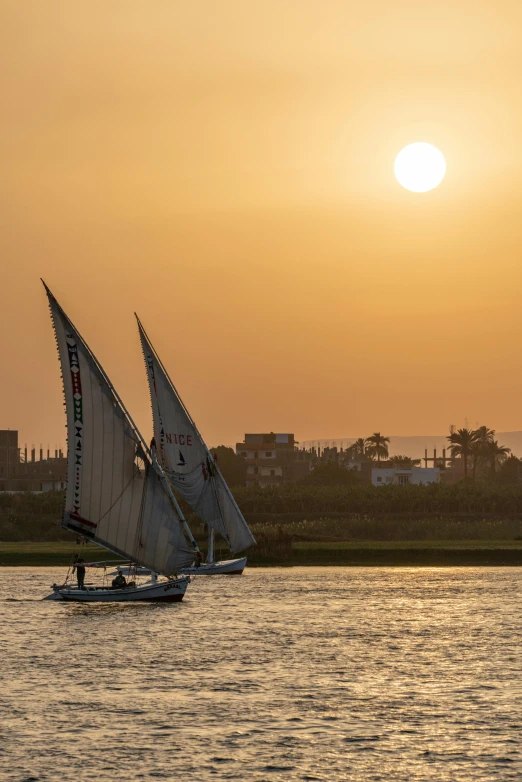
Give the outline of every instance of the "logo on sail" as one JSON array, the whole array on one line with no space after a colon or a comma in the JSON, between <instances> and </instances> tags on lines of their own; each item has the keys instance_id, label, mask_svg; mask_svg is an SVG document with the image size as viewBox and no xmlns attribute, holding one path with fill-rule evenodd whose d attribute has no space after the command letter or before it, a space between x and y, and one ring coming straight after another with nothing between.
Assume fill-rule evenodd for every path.
<instances>
[{"instance_id":1,"label":"logo on sail","mask_svg":"<svg viewBox=\"0 0 522 782\"><path fill-rule=\"evenodd\" d=\"M183 435L185 434L169 433L165 433L165 440L167 444L175 444L180 445L187 446L191 447L193 445L192 438L191 434Z\"/></svg>"},{"instance_id":2,"label":"logo on sail","mask_svg":"<svg viewBox=\"0 0 522 782\"><path fill-rule=\"evenodd\" d=\"M179 460L177 466L184 466L186 465L186 461L181 451L179 451Z\"/></svg>"}]
</instances>

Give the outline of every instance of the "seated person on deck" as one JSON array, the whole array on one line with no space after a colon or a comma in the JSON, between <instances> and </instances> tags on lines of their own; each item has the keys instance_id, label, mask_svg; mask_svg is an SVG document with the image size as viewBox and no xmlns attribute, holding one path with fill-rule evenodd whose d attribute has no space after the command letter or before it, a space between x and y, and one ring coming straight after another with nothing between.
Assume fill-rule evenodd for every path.
<instances>
[{"instance_id":1,"label":"seated person on deck","mask_svg":"<svg viewBox=\"0 0 522 782\"><path fill-rule=\"evenodd\" d=\"M122 571L123 570L119 570L117 576L113 579L112 583L112 587L115 588L119 588L127 586L127 583Z\"/></svg>"}]
</instances>

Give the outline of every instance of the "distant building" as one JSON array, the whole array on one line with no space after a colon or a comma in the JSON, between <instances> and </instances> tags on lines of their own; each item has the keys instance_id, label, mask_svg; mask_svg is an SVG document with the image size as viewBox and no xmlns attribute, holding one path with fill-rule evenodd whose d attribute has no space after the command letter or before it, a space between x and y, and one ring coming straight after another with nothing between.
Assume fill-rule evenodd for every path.
<instances>
[{"instance_id":1,"label":"distant building","mask_svg":"<svg viewBox=\"0 0 522 782\"><path fill-rule=\"evenodd\" d=\"M48 450L46 459L43 455L43 449L39 449L39 459L36 461L36 451L33 447L29 459L26 447L22 453L18 443L18 430L0 430L0 492L43 492L55 489L65 489L67 480L67 460L61 451L56 450L53 458Z\"/></svg>"},{"instance_id":2,"label":"distant building","mask_svg":"<svg viewBox=\"0 0 522 782\"><path fill-rule=\"evenodd\" d=\"M13 430L0 430L0 487L3 482L9 479L15 468L19 464L18 432Z\"/></svg>"},{"instance_id":3,"label":"distant building","mask_svg":"<svg viewBox=\"0 0 522 782\"><path fill-rule=\"evenodd\" d=\"M244 441L236 444L236 454L242 456L247 462L247 485L258 485L262 486L277 485L296 482L307 475L311 469L311 458L310 453L297 449L294 434L270 433L261 433L259 434L245 434Z\"/></svg>"},{"instance_id":4,"label":"distant building","mask_svg":"<svg viewBox=\"0 0 522 782\"><path fill-rule=\"evenodd\" d=\"M440 483L440 469L435 467L427 468L418 467L404 468L380 467L372 467L371 472L371 481L373 485L380 486L394 484L419 484Z\"/></svg>"}]
</instances>

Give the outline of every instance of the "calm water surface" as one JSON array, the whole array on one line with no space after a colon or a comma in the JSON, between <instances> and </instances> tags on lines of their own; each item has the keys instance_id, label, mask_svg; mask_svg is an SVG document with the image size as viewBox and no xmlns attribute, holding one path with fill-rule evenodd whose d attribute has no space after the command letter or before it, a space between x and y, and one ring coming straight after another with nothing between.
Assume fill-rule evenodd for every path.
<instances>
[{"instance_id":1,"label":"calm water surface","mask_svg":"<svg viewBox=\"0 0 522 782\"><path fill-rule=\"evenodd\" d=\"M521 631L521 570L513 568L378 569L326 568L249 570L243 577L200 578L192 584L182 605L74 605L40 601L51 583L63 577L63 569L37 568L30 571L0 568L0 679L0 774L4 780L140 780L144 779L243 780L510 780L522 780Z\"/></svg>"}]
</instances>

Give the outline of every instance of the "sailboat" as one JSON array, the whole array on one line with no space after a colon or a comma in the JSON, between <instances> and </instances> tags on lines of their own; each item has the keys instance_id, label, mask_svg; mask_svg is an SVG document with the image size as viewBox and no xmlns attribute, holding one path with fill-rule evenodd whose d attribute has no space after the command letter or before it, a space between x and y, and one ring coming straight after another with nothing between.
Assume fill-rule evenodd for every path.
<instances>
[{"instance_id":1,"label":"sailboat","mask_svg":"<svg viewBox=\"0 0 522 782\"><path fill-rule=\"evenodd\" d=\"M172 486L206 525L209 530L209 544L206 562L195 561L191 567L184 566L180 572L201 575L240 574L244 570L247 560L245 556L234 559L214 562L214 535L218 534L225 540L232 554L238 553L255 544L255 540L211 453L182 400L146 333L141 321L136 315L145 363L151 399L155 445L158 462Z\"/></svg>"},{"instance_id":2,"label":"sailboat","mask_svg":"<svg viewBox=\"0 0 522 782\"><path fill-rule=\"evenodd\" d=\"M135 568L143 567L152 571L152 579L142 585L133 580L129 585L117 587L110 585L76 587L68 583L52 586L53 592L46 598L80 602L180 601L183 597L191 578L178 574L201 554L166 478L155 456L154 449L149 449L102 367L44 282L48 298L61 367L66 409L68 440L68 476L65 503L61 526L124 559ZM83 567L104 567L103 563L84 563Z\"/></svg>"},{"instance_id":3,"label":"sailboat","mask_svg":"<svg viewBox=\"0 0 522 782\"><path fill-rule=\"evenodd\" d=\"M209 531L208 540L208 544L206 560L200 564L189 567L182 568L181 573L188 575L241 575L246 567L247 561L247 557L242 557L228 560L214 561L214 539L215 533L212 526Z\"/></svg>"}]
</instances>

